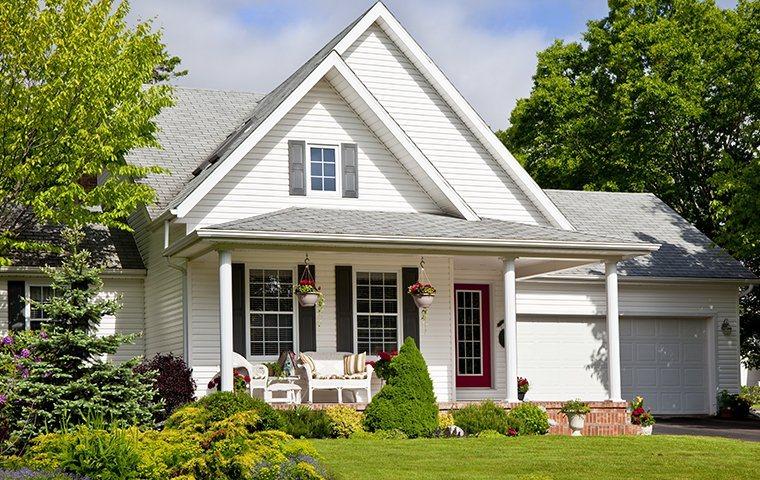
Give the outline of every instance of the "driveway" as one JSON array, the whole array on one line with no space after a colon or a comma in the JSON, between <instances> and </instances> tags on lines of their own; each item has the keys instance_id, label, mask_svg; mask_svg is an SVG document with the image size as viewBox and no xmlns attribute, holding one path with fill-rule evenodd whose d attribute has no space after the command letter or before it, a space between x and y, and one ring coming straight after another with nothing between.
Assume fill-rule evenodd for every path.
<instances>
[{"instance_id":1,"label":"driveway","mask_svg":"<svg viewBox=\"0 0 760 480\"><path fill-rule=\"evenodd\" d=\"M711 417L658 417L654 430L654 435L690 435L713 436L760 442L760 420L755 419L739 420L722 419Z\"/></svg>"}]
</instances>

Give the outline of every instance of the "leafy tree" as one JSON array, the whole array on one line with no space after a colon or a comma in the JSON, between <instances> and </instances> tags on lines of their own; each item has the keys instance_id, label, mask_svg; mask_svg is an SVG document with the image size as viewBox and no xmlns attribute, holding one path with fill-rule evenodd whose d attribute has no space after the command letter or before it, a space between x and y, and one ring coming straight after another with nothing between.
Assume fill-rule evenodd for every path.
<instances>
[{"instance_id":1,"label":"leafy tree","mask_svg":"<svg viewBox=\"0 0 760 480\"><path fill-rule=\"evenodd\" d=\"M130 27L125 20L130 7L126 0L0 0L0 132L0 253L0 262L8 264L7 253L13 249L36 248L41 245L21 242L17 236L35 221L63 225L98 223L128 229L124 220L137 206L155 200L152 188L131 180L161 169L127 165L125 154L133 148L156 146L154 117L164 107L171 105L171 87L157 83L181 72L174 72L180 60L167 54L159 32L153 32L150 21ZM104 179L99 186L92 180L105 173Z\"/></svg>"},{"instance_id":2,"label":"leafy tree","mask_svg":"<svg viewBox=\"0 0 760 480\"><path fill-rule=\"evenodd\" d=\"M510 117L511 127L497 134L543 188L652 192L751 267L760 273L760 118L760 1L739 0L735 9L721 9L711 0L609 0L609 13L604 19L588 22L582 43L558 41L540 53L531 96L518 102ZM760 306L757 295L743 300L742 337L745 355L754 350L760 367L760 326L757 319Z\"/></svg>"},{"instance_id":3,"label":"leafy tree","mask_svg":"<svg viewBox=\"0 0 760 480\"><path fill-rule=\"evenodd\" d=\"M389 373L387 383L378 394L373 397L365 412L364 423L369 431L386 430L400 430L410 437L419 437L430 436L437 427L438 408L432 382L424 359L412 338L407 337L397 356L392 359L388 367Z\"/></svg>"},{"instance_id":4,"label":"leafy tree","mask_svg":"<svg viewBox=\"0 0 760 480\"><path fill-rule=\"evenodd\" d=\"M154 402L155 394L152 375L132 372L140 358L117 364L106 360L104 356L114 354L121 345L132 342L137 335L98 335L97 331L103 316L116 314L120 306L117 300L97 296L102 288L101 269L89 266L90 253L76 248L83 237L82 231L69 229L63 233L68 242L68 251L60 267L46 269L55 295L48 302L42 303L29 300L33 307L42 309L51 321L37 334L25 336L25 349L16 351L13 357L18 375L8 392L3 392L5 400L0 416L7 422L11 444L16 448L23 448L29 438L47 431L55 431L96 417L122 426L152 424L154 413L163 407ZM2 348L13 348L13 337L5 337Z\"/></svg>"}]
</instances>

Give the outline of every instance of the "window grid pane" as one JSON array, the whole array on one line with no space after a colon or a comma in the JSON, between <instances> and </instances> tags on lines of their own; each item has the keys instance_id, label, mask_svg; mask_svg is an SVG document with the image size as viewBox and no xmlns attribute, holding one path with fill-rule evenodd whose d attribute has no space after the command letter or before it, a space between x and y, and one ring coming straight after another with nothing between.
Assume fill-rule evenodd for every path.
<instances>
[{"instance_id":1,"label":"window grid pane","mask_svg":"<svg viewBox=\"0 0 760 480\"><path fill-rule=\"evenodd\" d=\"M250 355L265 355L274 356L278 355L283 351L293 351L293 274L291 270L251 269L249 273L250 340Z\"/></svg>"},{"instance_id":2,"label":"window grid pane","mask_svg":"<svg viewBox=\"0 0 760 480\"><path fill-rule=\"evenodd\" d=\"M458 375L482 375L482 358L481 311L480 302L481 291L457 291L456 305L457 309L457 335Z\"/></svg>"},{"instance_id":3,"label":"window grid pane","mask_svg":"<svg viewBox=\"0 0 760 480\"><path fill-rule=\"evenodd\" d=\"M391 351L397 349L398 329L397 279L395 273L371 272L357 272L357 348L359 352L366 352L371 355L375 355L382 351Z\"/></svg>"},{"instance_id":4,"label":"window grid pane","mask_svg":"<svg viewBox=\"0 0 760 480\"><path fill-rule=\"evenodd\" d=\"M336 191L336 164L335 149L326 147L311 147L310 156L311 189L314 191Z\"/></svg>"},{"instance_id":5,"label":"window grid pane","mask_svg":"<svg viewBox=\"0 0 760 480\"><path fill-rule=\"evenodd\" d=\"M52 287L48 286L30 286L30 298L35 301L44 303L49 302L53 295ZM42 323L49 321L43 309L31 307L30 310L30 330L40 330Z\"/></svg>"}]
</instances>

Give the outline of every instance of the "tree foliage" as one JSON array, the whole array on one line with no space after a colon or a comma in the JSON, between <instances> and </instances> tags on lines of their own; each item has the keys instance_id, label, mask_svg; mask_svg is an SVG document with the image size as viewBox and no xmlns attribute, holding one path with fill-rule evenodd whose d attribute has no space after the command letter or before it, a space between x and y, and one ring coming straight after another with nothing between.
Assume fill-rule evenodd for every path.
<instances>
[{"instance_id":1,"label":"tree foliage","mask_svg":"<svg viewBox=\"0 0 760 480\"><path fill-rule=\"evenodd\" d=\"M538 55L538 64L530 97L519 101L511 115L511 127L497 134L543 188L652 192L757 272L760 265L760 75L760 1L739 0L735 9L721 9L711 0L609 0L609 14L604 19L588 22L582 42L556 42ZM743 340L746 348L755 334L755 345L760 345L760 326L756 320L759 309L756 296L743 300Z\"/></svg>"},{"instance_id":2,"label":"tree foliage","mask_svg":"<svg viewBox=\"0 0 760 480\"><path fill-rule=\"evenodd\" d=\"M170 86L157 83L181 72L174 72L180 60L167 54L159 32L154 32L149 21L129 27L126 21L129 5L126 0L0 0L0 132L0 253L0 261L8 263L3 254L12 249L36 247L19 241L17 236L34 221L65 225L97 223L128 229L124 220L137 206L154 201L154 192L147 186L131 180L160 169L128 165L125 160L126 153L133 148L156 146L154 116L172 103ZM101 185L93 185L93 179L105 173Z\"/></svg>"},{"instance_id":3,"label":"tree foliage","mask_svg":"<svg viewBox=\"0 0 760 480\"><path fill-rule=\"evenodd\" d=\"M120 307L117 299L100 296L102 288L101 269L89 265L90 253L76 248L83 235L79 230L68 230L63 233L69 243L67 253L61 267L45 269L50 278L54 297L44 303L28 300L34 309L42 309L50 320L39 333L26 334L24 349L14 348L14 337L5 337L0 348L0 355L14 365L15 375L5 376L0 384L5 399L0 409L0 423L6 425L8 441L12 448L23 449L28 439L47 431L55 431L96 417L123 426L153 424L153 414L162 406L154 402L155 395L152 372L144 374L132 372L140 358L117 364L106 360L106 356L115 354L121 345L133 342L136 335L99 335L98 331L102 318L116 313Z\"/></svg>"}]
</instances>

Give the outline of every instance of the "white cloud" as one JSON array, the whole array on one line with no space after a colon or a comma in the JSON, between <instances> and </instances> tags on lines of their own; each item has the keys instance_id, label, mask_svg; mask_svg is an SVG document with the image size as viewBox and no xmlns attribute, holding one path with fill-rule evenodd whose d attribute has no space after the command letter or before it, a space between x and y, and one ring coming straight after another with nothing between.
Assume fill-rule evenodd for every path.
<instances>
[{"instance_id":1,"label":"white cloud","mask_svg":"<svg viewBox=\"0 0 760 480\"><path fill-rule=\"evenodd\" d=\"M291 15L295 20L271 26L244 15L244 11L251 6L261 8L263 2L247 2L240 0L203 1L199 0L133 0L133 18L154 18L156 25L163 28L165 41L171 53L180 56L191 73L177 82L183 85L206 88L233 89L266 93L276 86L373 2L367 1L322 0L313 2L288 2L270 3L264 6L283 16ZM493 2L454 2L450 0L424 0L411 2L388 2L392 11L474 107L493 128L504 128L516 100L529 94L536 61L536 52L548 46L550 39L546 33L534 30L501 31L482 27L468 14L474 9L490 7Z\"/></svg>"}]
</instances>

